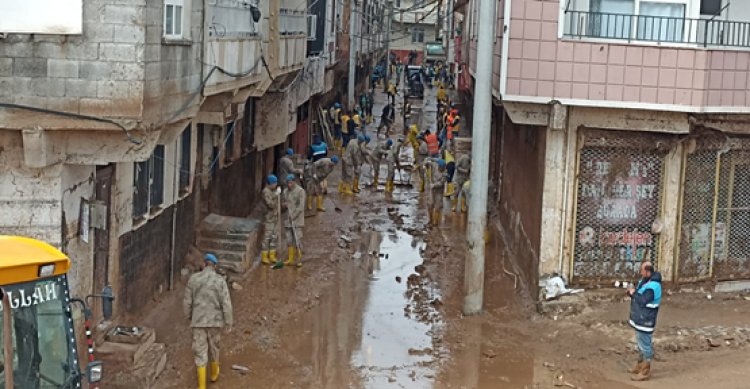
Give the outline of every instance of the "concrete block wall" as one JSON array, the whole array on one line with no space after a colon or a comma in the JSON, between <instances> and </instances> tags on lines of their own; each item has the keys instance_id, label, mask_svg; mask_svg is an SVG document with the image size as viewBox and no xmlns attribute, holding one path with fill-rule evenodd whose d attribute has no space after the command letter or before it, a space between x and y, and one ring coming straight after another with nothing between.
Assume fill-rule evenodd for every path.
<instances>
[{"instance_id":1,"label":"concrete block wall","mask_svg":"<svg viewBox=\"0 0 750 389\"><path fill-rule=\"evenodd\" d=\"M11 34L0 40L0 101L31 105L36 107L90 115L135 118L141 116L143 89L144 69L144 45L145 33L144 20L145 0L122 1L118 0L88 0L83 3L83 35L71 35Z\"/></svg>"},{"instance_id":2,"label":"concrete block wall","mask_svg":"<svg viewBox=\"0 0 750 389\"><path fill-rule=\"evenodd\" d=\"M203 0L187 0L185 3L186 9L183 17L190 23L184 27L185 35L183 40L167 40L163 39L163 1L149 1L144 10L144 27L145 31L144 58L144 119L146 123L162 124L173 117L199 87L202 80L201 54L203 38ZM174 120L189 116L189 112L200 104L200 97L193 97L192 101L187 104L185 111Z\"/></svg>"}]
</instances>

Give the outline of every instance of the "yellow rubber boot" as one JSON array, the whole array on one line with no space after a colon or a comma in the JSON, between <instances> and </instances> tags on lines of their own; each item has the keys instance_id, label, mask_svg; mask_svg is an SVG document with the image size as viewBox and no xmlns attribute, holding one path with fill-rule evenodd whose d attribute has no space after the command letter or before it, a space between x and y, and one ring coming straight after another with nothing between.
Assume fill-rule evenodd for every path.
<instances>
[{"instance_id":1,"label":"yellow rubber boot","mask_svg":"<svg viewBox=\"0 0 750 389\"><path fill-rule=\"evenodd\" d=\"M447 183L445 188L444 197L449 197L453 195L454 191L454 184L452 183Z\"/></svg>"},{"instance_id":2,"label":"yellow rubber boot","mask_svg":"<svg viewBox=\"0 0 750 389\"><path fill-rule=\"evenodd\" d=\"M376 174L373 179L373 184L372 184L376 189L379 184L379 176Z\"/></svg>"},{"instance_id":3,"label":"yellow rubber boot","mask_svg":"<svg viewBox=\"0 0 750 389\"><path fill-rule=\"evenodd\" d=\"M268 265L272 262L269 261L269 255L268 251L262 251L261 254L262 263Z\"/></svg>"},{"instance_id":4,"label":"yellow rubber boot","mask_svg":"<svg viewBox=\"0 0 750 389\"><path fill-rule=\"evenodd\" d=\"M394 188L393 180L389 180L391 179L387 180L386 185L385 191L389 193L392 193Z\"/></svg>"},{"instance_id":5,"label":"yellow rubber boot","mask_svg":"<svg viewBox=\"0 0 750 389\"><path fill-rule=\"evenodd\" d=\"M296 250L297 256L296 268L297 267L302 267L302 251L299 249Z\"/></svg>"},{"instance_id":6,"label":"yellow rubber boot","mask_svg":"<svg viewBox=\"0 0 750 389\"><path fill-rule=\"evenodd\" d=\"M420 177L419 192L422 193L425 191L425 180L421 178Z\"/></svg>"},{"instance_id":7,"label":"yellow rubber boot","mask_svg":"<svg viewBox=\"0 0 750 389\"><path fill-rule=\"evenodd\" d=\"M276 250L270 250L269 253L269 264L275 263L277 261Z\"/></svg>"},{"instance_id":8,"label":"yellow rubber boot","mask_svg":"<svg viewBox=\"0 0 750 389\"><path fill-rule=\"evenodd\" d=\"M198 385L198 389L206 389L206 367L204 366L199 366L198 368L197 366Z\"/></svg>"},{"instance_id":9,"label":"yellow rubber boot","mask_svg":"<svg viewBox=\"0 0 750 389\"><path fill-rule=\"evenodd\" d=\"M323 203L324 199L322 195L317 195L317 210L321 212L325 212L326 210L323 205Z\"/></svg>"},{"instance_id":10,"label":"yellow rubber boot","mask_svg":"<svg viewBox=\"0 0 750 389\"><path fill-rule=\"evenodd\" d=\"M217 381L219 377L220 371L219 363L214 361L210 362L210 378L211 382L215 382Z\"/></svg>"},{"instance_id":11,"label":"yellow rubber boot","mask_svg":"<svg viewBox=\"0 0 750 389\"><path fill-rule=\"evenodd\" d=\"M344 193L344 183L342 182L340 182L338 186L338 192L340 193Z\"/></svg>"},{"instance_id":12,"label":"yellow rubber boot","mask_svg":"<svg viewBox=\"0 0 750 389\"><path fill-rule=\"evenodd\" d=\"M341 193L347 195L352 195L353 193L349 184L345 183L343 185L343 189Z\"/></svg>"},{"instance_id":13,"label":"yellow rubber boot","mask_svg":"<svg viewBox=\"0 0 750 389\"><path fill-rule=\"evenodd\" d=\"M463 195L461 198L461 211L465 213L467 211L466 200L466 199Z\"/></svg>"},{"instance_id":14,"label":"yellow rubber boot","mask_svg":"<svg viewBox=\"0 0 750 389\"><path fill-rule=\"evenodd\" d=\"M307 210L312 210L313 202L313 196L309 195L307 197L306 195L307 205Z\"/></svg>"},{"instance_id":15,"label":"yellow rubber boot","mask_svg":"<svg viewBox=\"0 0 750 389\"><path fill-rule=\"evenodd\" d=\"M459 198L455 197L451 200L452 204L451 211L454 212L456 212L457 207L458 199Z\"/></svg>"},{"instance_id":16,"label":"yellow rubber boot","mask_svg":"<svg viewBox=\"0 0 750 389\"><path fill-rule=\"evenodd\" d=\"M360 192L359 187L359 178L355 178L353 181L352 186L352 192L357 193L359 193Z\"/></svg>"},{"instance_id":17,"label":"yellow rubber boot","mask_svg":"<svg viewBox=\"0 0 750 389\"><path fill-rule=\"evenodd\" d=\"M289 246L288 249L288 257L286 261L283 263L286 265L290 265L294 263L295 249L293 246Z\"/></svg>"}]
</instances>

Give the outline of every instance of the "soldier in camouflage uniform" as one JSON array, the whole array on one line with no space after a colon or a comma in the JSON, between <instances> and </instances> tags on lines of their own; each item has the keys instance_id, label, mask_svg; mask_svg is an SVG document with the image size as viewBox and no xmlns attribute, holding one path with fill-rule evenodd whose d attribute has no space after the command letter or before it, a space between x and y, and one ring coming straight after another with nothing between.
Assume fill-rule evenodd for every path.
<instances>
[{"instance_id":1,"label":"soldier in camouflage uniform","mask_svg":"<svg viewBox=\"0 0 750 389\"><path fill-rule=\"evenodd\" d=\"M389 138L383 141L378 141L370 156L371 156L371 164L373 172L373 187L377 188L379 184L379 177L381 162L383 158L387 156L389 149L393 143L392 139Z\"/></svg>"},{"instance_id":2,"label":"soldier in camouflage uniform","mask_svg":"<svg viewBox=\"0 0 750 389\"><path fill-rule=\"evenodd\" d=\"M307 209L312 211L313 201L313 197L317 197L317 210L325 213L325 209L323 206L323 191L322 184L333 170L338 160L338 156L334 156L331 158L322 158L312 163L308 163L305 167L304 176L304 180L307 196Z\"/></svg>"},{"instance_id":3,"label":"soldier in camouflage uniform","mask_svg":"<svg viewBox=\"0 0 750 389\"><path fill-rule=\"evenodd\" d=\"M278 222L280 210L280 194L281 190L278 185L278 178L274 175L267 176L267 186L263 189L262 194L264 209L264 227L263 238L261 242L261 256L263 264L270 264L275 263L277 259L276 254L276 246Z\"/></svg>"},{"instance_id":4,"label":"soldier in camouflage uniform","mask_svg":"<svg viewBox=\"0 0 750 389\"><path fill-rule=\"evenodd\" d=\"M453 178L457 190L452 200L452 211L460 210L458 212L466 212L466 197L463 191L463 184L470 178L471 162L470 154L466 153L459 156L456 163L456 173ZM459 208L458 206L459 198L461 203Z\"/></svg>"},{"instance_id":5,"label":"soldier in camouflage uniform","mask_svg":"<svg viewBox=\"0 0 750 389\"><path fill-rule=\"evenodd\" d=\"M356 142L350 142L347 146L342 159L342 180L339 186L339 192L345 194L359 193L359 176L361 163L363 158L360 143L364 143L366 139L364 135L359 135Z\"/></svg>"},{"instance_id":6,"label":"soldier in camouflage uniform","mask_svg":"<svg viewBox=\"0 0 750 389\"><path fill-rule=\"evenodd\" d=\"M183 303L184 312L191 322L193 341L192 345L198 376L199 389L206 389L206 365L210 360L210 378L212 382L217 382L219 375L219 359L221 330L225 327L230 331L233 324L232 306L229 292L225 279L214 271L218 261L215 255L208 253L204 259L204 267L202 271L192 275L187 283Z\"/></svg>"},{"instance_id":7,"label":"soldier in camouflage uniform","mask_svg":"<svg viewBox=\"0 0 750 389\"><path fill-rule=\"evenodd\" d=\"M437 160L431 158L426 160L424 164L429 182L428 183L429 190L428 203L430 222L433 225L439 225L442 211L442 207L443 195L447 178L446 165L445 161L441 159Z\"/></svg>"},{"instance_id":8,"label":"soldier in camouflage uniform","mask_svg":"<svg viewBox=\"0 0 750 389\"><path fill-rule=\"evenodd\" d=\"M301 260L302 252L302 234L304 226L305 195L305 191L296 181L294 175L291 174L286 177L287 185L287 189L284 194L284 205L287 211L286 217L284 221L288 251L288 259L283 263L286 265L292 265L295 261L295 251L297 260L297 267L302 266Z\"/></svg>"},{"instance_id":9,"label":"soldier in camouflage uniform","mask_svg":"<svg viewBox=\"0 0 750 389\"><path fill-rule=\"evenodd\" d=\"M289 174L293 174L297 176L302 175L303 171L300 169L295 167L295 165L291 157L294 155L293 149L289 148L287 150L287 154L280 159L279 164L279 175L280 187L284 190L286 190L286 178Z\"/></svg>"},{"instance_id":10,"label":"soldier in camouflage uniform","mask_svg":"<svg viewBox=\"0 0 750 389\"><path fill-rule=\"evenodd\" d=\"M395 143L393 143L387 154L386 163L387 161L387 180L385 190L388 194L389 193L393 192L394 188L395 171L398 166L399 168L399 156L403 142L403 138L399 137Z\"/></svg>"}]
</instances>

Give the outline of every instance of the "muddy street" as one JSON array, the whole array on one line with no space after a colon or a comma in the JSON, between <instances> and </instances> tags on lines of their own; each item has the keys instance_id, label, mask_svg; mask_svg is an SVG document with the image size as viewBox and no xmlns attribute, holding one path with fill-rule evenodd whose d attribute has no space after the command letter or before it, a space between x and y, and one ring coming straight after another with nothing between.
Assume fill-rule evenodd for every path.
<instances>
[{"instance_id":1,"label":"muddy street","mask_svg":"<svg viewBox=\"0 0 750 389\"><path fill-rule=\"evenodd\" d=\"M397 178L394 194L384 194L383 185L371 186L371 172L364 172L362 193L352 197L329 192L325 212L316 212L306 219L304 242L304 267L274 270L256 263L242 278L236 278L232 294L235 313L234 331L223 334L221 378L212 388L368 388L461 389L574 387L579 388L706 388L702 374L719 371L722 377L713 379L716 388L741 388L747 373L736 360L748 347L741 318L750 314L750 302L740 299L730 304L705 306L710 318L699 322L691 316L689 298L679 294L667 299L664 337L679 323L683 335L656 340L659 369L655 373L656 381L633 385L625 370L636 355L630 328L626 325L627 303L617 294L591 294L570 304L584 307L574 313L555 312L537 315L532 294L538 289L524 283L490 213L484 315L464 318L462 311L466 215L447 212L440 227L429 227L423 197L409 181L409 173ZM167 344L168 362L154 388L186 388L194 386L194 366L190 343L190 330L181 315L181 288L165 297L141 322L156 329L159 341ZM700 328L720 325L737 340L718 348L705 345ZM423 128L434 120L434 91L427 90L424 105L416 105ZM380 111L385 97L378 92L375 113ZM339 179L336 170L329 186L334 189ZM724 322L718 324L714 318L723 316Z\"/></svg>"}]
</instances>

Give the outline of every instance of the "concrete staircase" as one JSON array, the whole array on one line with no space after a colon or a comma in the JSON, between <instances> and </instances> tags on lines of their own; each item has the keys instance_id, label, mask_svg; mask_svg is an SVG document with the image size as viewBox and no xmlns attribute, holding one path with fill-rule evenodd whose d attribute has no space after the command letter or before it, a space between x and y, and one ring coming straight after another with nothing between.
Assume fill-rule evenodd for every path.
<instances>
[{"instance_id":1,"label":"concrete staircase","mask_svg":"<svg viewBox=\"0 0 750 389\"><path fill-rule=\"evenodd\" d=\"M258 237L261 227L260 221L256 219L232 217L210 214L201 223L199 231L197 245L201 253L210 252L215 254L219 260L219 267L237 273L243 273L249 268L256 256L258 243Z\"/></svg>"}]
</instances>

